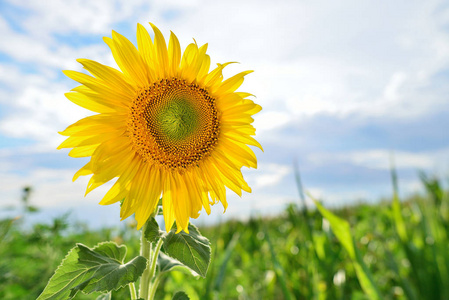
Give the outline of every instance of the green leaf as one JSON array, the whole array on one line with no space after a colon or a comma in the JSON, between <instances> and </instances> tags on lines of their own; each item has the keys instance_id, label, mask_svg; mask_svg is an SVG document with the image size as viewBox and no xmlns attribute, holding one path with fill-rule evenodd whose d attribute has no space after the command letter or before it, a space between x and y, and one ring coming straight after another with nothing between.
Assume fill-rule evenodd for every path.
<instances>
[{"instance_id":1,"label":"green leaf","mask_svg":"<svg viewBox=\"0 0 449 300\"><path fill-rule=\"evenodd\" d=\"M391 172L391 175L393 187L393 192L392 211L393 219L396 229L396 231L401 241L404 243L408 241L407 231L406 228L401 211L401 206L399 198L398 187L397 175L396 170L393 165L393 163L390 164L392 164L390 172Z\"/></svg>"},{"instance_id":2,"label":"green leaf","mask_svg":"<svg viewBox=\"0 0 449 300\"><path fill-rule=\"evenodd\" d=\"M356 257L352 236L350 230L350 226L348 222L338 217L323 207L318 201L314 200L316 205L322 216L328 220L333 232L342 245L346 250L350 257L353 261Z\"/></svg>"},{"instance_id":3,"label":"green leaf","mask_svg":"<svg viewBox=\"0 0 449 300\"><path fill-rule=\"evenodd\" d=\"M157 242L162 236L164 232L161 231L157 222L154 217L151 217L148 221L146 228L145 226L145 231L144 233L145 237L150 243Z\"/></svg>"},{"instance_id":4,"label":"green leaf","mask_svg":"<svg viewBox=\"0 0 449 300\"><path fill-rule=\"evenodd\" d=\"M186 293L182 291L177 292L173 297L172 300L188 300L190 299Z\"/></svg>"},{"instance_id":5,"label":"green leaf","mask_svg":"<svg viewBox=\"0 0 449 300\"><path fill-rule=\"evenodd\" d=\"M164 238L164 252L171 257L174 258L200 275L200 276L205 277L207 272L210 261L211 251L209 240L201 235L197 228L193 225L189 223L188 229L190 233L188 234L183 231L176 234L176 225Z\"/></svg>"},{"instance_id":6,"label":"green leaf","mask_svg":"<svg viewBox=\"0 0 449 300\"><path fill-rule=\"evenodd\" d=\"M175 259L170 257L162 252L160 252L158 258L157 264L159 269L160 274L166 273L172 271L176 271L176 270L185 272L186 273L192 275L196 277L200 275L194 271Z\"/></svg>"},{"instance_id":7,"label":"green leaf","mask_svg":"<svg viewBox=\"0 0 449 300\"><path fill-rule=\"evenodd\" d=\"M143 272L146 266L146 259L141 256L136 257L128 263L123 264L126 253L126 245L119 246L112 242L99 243L92 250L81 243L72 248L48 283L38 300L51 299L72 299L80 290L86 293L90 293L99 291L105 293L117 289L137 280Z\"/></svg>"}]
</instances>

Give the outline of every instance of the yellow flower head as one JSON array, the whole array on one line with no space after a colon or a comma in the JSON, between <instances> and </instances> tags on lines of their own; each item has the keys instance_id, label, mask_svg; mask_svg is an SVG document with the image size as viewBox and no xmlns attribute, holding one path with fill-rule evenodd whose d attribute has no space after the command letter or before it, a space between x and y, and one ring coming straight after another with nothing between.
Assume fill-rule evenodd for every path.
<instances>
[{"instance_id":1,"label":"yellow flower head","mask_svg":"<svg viewBox=\"0 0 449 300\"><path fill-rule=\"evenodd\" d=\"M138 49L126 38L113 31L112 38L104 37L121 71L87 59L77 59L93 76L73 71L63 71L67 76L82 84L65 95L70 101L99 114L87 117L69 126L61 134L68 137L58 148L73 148L68 154L73 157L91 157L90 161L74 175L74 180L83 175L92 175L88 184L86 194L117 176L117 180L99 204L107 205L123 200L121 210L122 221L134 213L140 229L156 207L161 196L166 229L170 230L175 220L178 230L188 231L189 217L196 218L203 207L210 215L210 205L221 201L226 210L226 187L241 196L242 190L252 192L240 173L243 166L257 168L257 159L248 145L262 147L253 137L255 130L252 115L260 111L261 107L248 98L250 94L235 91L251 71L243 72L223 81L222 69L230 63L220 64L210 72L210 57L206 54L207 44L200 47L195 43L189 44L182 55L177 37L171 32L168 48L161 32L152 24L154 41L143 26L138 23L137 32Z\"/></svg>"}]
</instances>

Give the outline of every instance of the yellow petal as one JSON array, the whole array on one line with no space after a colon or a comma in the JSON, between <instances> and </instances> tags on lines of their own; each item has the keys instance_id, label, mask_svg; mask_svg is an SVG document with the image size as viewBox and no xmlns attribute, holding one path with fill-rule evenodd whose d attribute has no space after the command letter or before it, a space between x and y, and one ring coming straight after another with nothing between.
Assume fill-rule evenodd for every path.
<instances>
[{"instance_id":1,"label":"yellow petal","mask_svg":"<svg viewBox=\"0 0 449 300\"><path fill-rule=\"evenodd\" d=\"M247 124L243 126L236 126L224 124L221 124L221 130L226 131L226 132L229 131L241 134L249 135L250 136L255 135L256 131L254 127L250 124Z\"/></svg>"},{"instance_id":2,"label":"yellow petal","mask_svg":"<svg viewBox=\"0 0 449 300\"><path fill-rule=\"evenodd\" d=\"M153 43L149 34L145 27L138 23L137 30L137 39L138 47L139 51L149 70L150 80L152 82L156 81L157 79L155 70L159 70L159 65L157 59L157 55Z\"/></svg>"},{"instance_id":3,"label":"yellow petal","mask_svg":"<svg viewBox=\"0 0 449 300\"><path fill-rule=\"evenodd\" d=\"M107 99L109 98L117 101L126 105L128 105L132 99L128 96L116 90L109 87L101 80L79 72L67 70L64 70L63 73L68 77L84 85L93 91L101 95Z\"/></svg>"},{"instance_id":4,"label":"yellow petal","mask_svg":"<svg viewBox=\"0 0 449 300\"><path fill-rule=\"evenodd\" d=\"M91 156L99 144L93 144L95 145L91 145L80 147L74 148L70 151L68 155L72 157L86 157Z\"/></svg>"},{"instance_id":5,"label":"yellow petal","mask_svg":"<svg viewBox=\"0 0 449 300\"><path fill-rule=\"evenodd\" d=\"M186 48L183 54L181 62L181 77L186 79L186 81L191 82L194 80L195 76L193 70L193 66L196 65L198 50L197 44L191 43Z\"/></svg>"},{"instance_id":6,"label":"yellow petal","mask_svg":"<svg viewBox=\"0 0 449 300\"><path fill-rule=\"evenodd\" d=\"M159 171L157 167L152 167L149 171L148 185L143 194L140 208L136 212L135 217L138 223L137 228L138 230L143 226L155 209L161 194L160 181Z\"/></svg>"},{"instance_id":7,"label":"yellow petal","mask_svg":"<svg viewBox=\"0 0 449 300\"><path fill-rule=\"evenodd\" d=\"M226 149L226 151L231 153L236 156L239 156L245 159L252 168L257 168L257 161L256 157L254 153L247 145L241 143L235 142L230 141L232 140L227 139L223 139L222 142L222 147Z\"/></svg>"},{"instance_id":8,"label":"yellow petal","mask_svg":"<svg viewBox=\"0 0 449 300\"><path fill-rule=\"evenodd\" d=\"M113 110L112 112L117 112L119 113L128 112L128 107L130 104L130 98L124 98L117 94L113 95L113 94L106 95L100 94L83 85L71 89L75 93L67 93L72 97L75 95L79 95L77 101L84 103L86 102L85 105L89 105L90 101L100 105L105 106ZM77 104L84 107L83 104L79 104L72 99L70 98L68 99ZM97 111L104 114L109 112ZM89 109L89 107L85 107Z\"/></svg>"},{"instance_id":9,"label":"yellow petal","mask_svg":"<svg viewBox=\"0 0 449 300\"><path fill-rule=\"evenodd\" d=\"M131 161L134 155L127 154L129 155L124 154L119 157L112 160L107 164L103 164L101 169L96 166L92 164L92 169L95 173L91 178L88 183L86 191L86 195L96 188L100 186L118 176L123 173L128 168Z\"/></svg>"},{"instance_id":10,"label":"yellow petal","mask_svg":"<svg viewBox=\"0 0 449 300\"><path fill-rule=\"evenodd\" d=\"M80 132L85 132L85 134L82 133L77 135L99 135L104 132L117 131L125 130L126 120L124 115L114 114L98 114L100 115L95 115L84 118L69 126L63 131L58 133L67 136L74 135ZM92 133L89 131L93 129Z\"/></svg>"},{"instance_id":11,"label":"yellow petal","mask_svg":"<svg viewBox=\"0 0 449 300\"><path fill-rule=\"evenodd\" d=\"M150 165L144 163L132 182L130 188L129 196L125 199L124 203L126 202L129 209L125 210L121 216L122 220L128 217L133 213L136 212L138 207L141 206L141 201L146 201L142 197L146 188L147 188L146 184L148 181L149 171Z\"/></svg>"},{"instance_id":12,"label":"yellow petal","mask_svg":"<svg viewBox=\"0 0 449 300\"><path fill-rule=\"evenodd\" d=\"M184 181L181 176L175 173L173 183L177 184L173 188L176 192L176 196L172 198L175 212L175 216L178 226L177 231L183 230L188 233L188 228L189 219L191 212L191 203L189 197L188 191Z\"/></svg>"},{"instance_id":13,"label":"yellow petal","mask_svg":"<svg viewBox=\"0 0 449 300\"><path fill-rule=\"evenodd\" d=\"M168 49L168 53L170 65L170 69L171 73L170 76L176 76L180 64L181 54L181 50L179 42L176 36L173 32L171 32Z\"/></svg>"},{"instance_id":14,"label":"yellow petal","mask_svg":"<svg viewBox=\"0 0 449 300\"><path fill-rule=\"evenodd\" d=\"M205 175L198 172L199 168L196 168L190 172L192 173L190 175L189 173L190 181L195 187L198 191L202 204L205 209L207 214L211 214L211 210L208 199L208 191L209 189L207 187L208 183L204 176ZM195 182L202 183L200 184L195 184Z\"/></svg>"},{"instance_id":15,"label":"yellow petal","mask_svg":"<svg viewBox=\"0 0 449 300\"><path fill-rule=\"evenodd\" d=\"M261 145L258 141L251 137L247 135L240 133L233 132L227 131L222 130L222 134L231 139L237 142L254 146L258 147L259 149L263 151L263 149Z\"/></svg>"},{"instance_id":16,"label":"yellow petal","mask_svg":"<svg viewBox=\"0 0 449 300\"><path fill-rule=\"evenodd\" d=\"M201 67L198 73L197 77L197 81L198 83L202 83L204 79L207 75L209 71L210 67L210 56L206 54L203 59L202 62Z\"/></svg>"},{"instance_id":17,"label":"yellow petal","mask_svg":"<svg viewBox=\"0 0 449 300\"><path fill-rule=\"evenodd\" d=\"M171 177L169 172L164 179L164 187L162 199L163 208L163 212L166 230L167 232L170 231L174 222L175 216L173 204L173 191L171 187L172 183L172 181Z\"/></svg>"},{"instance_id":18,"label":"yellow petal","mask_svg":"<svg viewBox=\"0 0 449 300\"><path fill-rule=\"evenodd\" d=\"M250 96L255 97L254 95L249 93L243 92L236 92L235 94L239 95L241 98L245 98L250 97Z\"/></svg>"},{"instance_id":19,"label":"yellow petal","mask_svg":"<svg viewBox=\"0 0 449 300\"><path fill-rule=\"evenodd\" d=\"M240 73L239 73L228 79L223 82L216 92L218 94L222 94L234 92L243 82L244 80L244 76L253 72L254 71L245 71Z\"/></svg>"},{"instance_id":20,"label":"yellow petal","mask_svg":"<svg viewBox=\"0 0 449 300\"><path fill-rule=\"evenodd\" d=\"M64 142L59 145L57 149L68 148L70 148L82 146L94 145L103 142L112 138L120 136L123 133L119 132L112 131L104 134L93 136L72 136L67 138Z\"/></svg>"},{"instance_id":21,"label":"yellow petal","mask_svg":"<svg viewBox=\"0 0 449 300\"><path fill-rule=\"evenodd\" d=\"M250 115L246 115L235 114L231 115L227 115L226 118L222 118L222 122L221 125L225 125L238 126L251 124L254 120Z\"/></svg>"},{"instance_id":22,"label":"yellow petal","mask_svg":"<svg viewBox=\"0 0 449 300\"><path fill-rule=\"evenodd\" d=\"M217 67L211 72L207 75L204 81L205 86L212 89L213 88L221 83L223 77L222 72L222 71L226 66L236 62L227 62L229 63L221 64L217 64Z\"/></svg>"},{"instance_id":23,"label":"yellow petal","mask_svg":"<svg viewBox=\"0 0 449 300\"><path fill-rule=\"evenodd\" d=\"M91 163L89 162L85 165L75 173L72 179L73 182L79 178L79 176L84 176L92 174L91 165Z\"/></svg>"},{"instance_id":24,"label":"yellow petal","mask_svg":"<svg viewBox=\"0 0 449 300\"><path fill-rule=\"evenodd\" d=\"M129 82L127 82L123 74L113 68L106 66L94 61L86 59L77 59L78 62L82 64L85 69L86 69L95 76L103 81L107 85L111 86L113 88L120 89L120 91L129 96L132 97L134 96L136 90L136 86L132 86Z\"/></svg>"},{"instance_id":25,"label":"yellow petal","mask_svg":"<svg viewBox=\"0 0 449 300\"><path fill-rule=\"evenodd\" d=\"M200 181L199 180L197 181L192 178L192 173L188 172L187 172L183 174L186 185L186 186L189 191L190 198L192 202L192 206L191 217L195 218L199 216L198 212L202 209L204 203L208 204L207 197L207 196L203 189ZM207 212L208 208L208 206L204 205L204 206ZM209 211L208 215L210 212L210 206Z\"/></svg>"},{"instance_id":26,"label":"yellow petal","mask_svg":"<svg viewBox=\"0 0 449 300\"><path fill-rule=\"evenodd\" d=\"M123 202L120 213L121 221L127 218L135 212L137 208L140 204L138 197L142 192L142 188L144 185L145 179L147 176L148 164L143 163L139 169L139 171L134 178L131 183L129 189L129 193L127 197Z\"/></svg>"},{"instance_id":27,"label":"yellow petal","mask_svg":"<svg viewBox=\"0 0 449 300\"><path fill-rule=\"evenodd\" d=\"M128 137L122 136L115 139L112 139L102 143L97 147L95 151L92 155L91 163L94 170L100 169L104 167L104 164L109 162L117 156L130 155L136 154L132 148L131 142Z\"/></svg>"},{"instance_id":28,"label":"yellow petal","mask_svg":"<svg viewBox=\"0 0 449 300\"><path fill-rule=\"evenodd\" d=\"M145 86L149 84L148 78L149 78L145 63L140 55L131 42L121 35L113 31L112 34L113 39L104 38L104 40L109 46L118 65L123 72L136 83L137 87L141 87Z\"/></svg>"},{"instance_id":29,"label":"yellow petal","mask_svg":"<svg viewBox=\"0 0 449 300\"><path fill-rule=\"evenodd\" d=\"M114 203L123 199L125 194L126 194L130 191L127 188L139 169L141 163L139 158L135 156L125 171L119 178L116 182L106 194L100 202L99 204L104 205L108 205Z\"/></svg>"},{"instance_id":30,"label":"yellow petal","mask_svg":"<svg viewBox=\"0 0 449 300\"><path fill-rule=\"evenodd\" d=\"M195 52L195 58L192 62L190 69L190 75L192 78L191 80L198 77L198 74L201 69L201 67L205 58L206 53L208 45L209 44L205 44L196 51Z\"/></svg>"},{"instance_id":31,"label":"yellow petal","mask_svg":"<svg viewBox=\"0 0 449 300\"><path fill-rule=\"evenodd\" d=\"M224 175L222 178L225 182L228 181L227 184L233 191L236 187L238 189L242 189L248 192L251 192L251 190L247 184L245 180L244 180L240 170L232 169L230 166L226 165L220 163L212 157L214 161L214 165L219 172ZM239 195L241 196L241 190ZM234 187L231 185L235 185Z\"/></svg>"},{"instance_id":32,"label":"yellow petal","mask_svg":"<svg viewBox=\"0 0 449 300\"><path fill-rule=\"evenodd\" d=\"M244 114L251 115L253 114L247 112L251 111L255 111L258 112L262 109L261 108L259 105L252 103L244 103L246 104L242 104L231 107L223 111L223 115L240 115Z\"/></svg>"},{"instance_id":33,"label":"yellow petal","mask_svg":"<svg viewBox=\"0 0 449 300\"><path fill-rule=\"evenodd\" d=\"M114 112L114 110L115 106L113 105L106 105L96 102L82 94L75 92L71 92L69 93L65 93L66 98L73 102L74 103L82 107L97 113L109 113ZM114 107L114 108L111 108L111 106Z\"/></svg>"},{"instance_id":34,"label":"yellow petal","mask_svg":"<svg viewBox=\"0 0 449 300\"><path fill-rule=\"evenodd\" d=\"M160 73L158 74L162 77L164 77L168 75L167 71L169 67L168 58L167 48L165 40L161 32L160 31L154 24L150 23L155 35L154 44L156 49L158 60Z\"/></svg>"},{"instance_id":35,"label":"yellow petal","mask_svg":"<svg viewBox=\"0 0 449 300\"><path fill-rule=\"evenodd\" d=\"M117 190L117 194L112 195L108 194L107 193L99 203L101 205L108 205L113 204L122 200L125 199L129 192L130 191L125 188L124 188Z\"/></svg>"},{"instance_id":36,"label":"yellow petal","mask_svg":"<svg viewBox=\"0 0 449 300\"><path fill-rule=\"evenodd\" d=\"M244 105L250 104L254 107L250 109L246 112L252 115L253 115L261 111L262 109L263 108L259 105L254 103L252 100L244 99Z\"/></svg>"}]
</instances>

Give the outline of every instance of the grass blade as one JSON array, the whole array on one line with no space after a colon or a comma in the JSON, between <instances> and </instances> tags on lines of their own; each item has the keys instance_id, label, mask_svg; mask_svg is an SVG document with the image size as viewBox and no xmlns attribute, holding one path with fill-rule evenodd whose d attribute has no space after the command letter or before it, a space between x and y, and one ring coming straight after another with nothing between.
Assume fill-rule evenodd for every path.
<instances>
[{"instance_id":1,"label":"grass blade","mask_svg":"<svg viewBox=\"0 0 449 300\"><path fill-rule=\"evenodd\" d=\"M338 217L326 209L318 201L314 200L315 203L322 216L328 220L335 235L349 255L356 271L356 275L363 290L368 297L373 300L378 300L382 299L377 287L374 282L370 271L364 262L360 253L356 247L350 231L350 227L348 222Z\"/></svg>"}]
</instances>

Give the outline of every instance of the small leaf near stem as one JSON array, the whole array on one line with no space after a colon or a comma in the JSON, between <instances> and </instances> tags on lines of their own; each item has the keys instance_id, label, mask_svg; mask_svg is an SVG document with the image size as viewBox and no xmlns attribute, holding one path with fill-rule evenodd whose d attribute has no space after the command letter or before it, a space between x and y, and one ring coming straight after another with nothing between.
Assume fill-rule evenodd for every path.
<instances>
[{"instance_id":1,"label":"small leaf near stem","mask_svg":"<svg viewBox=\"0 0 449 300\"><path fill-rule=\"evenodd\" d=\"M159 229L159 226L156 220L152 215L148 220L144 229L144 235L148 242L152 243L156 242L163 236L164 232Z\"/></svg>"},{"instance_id":2,"label":"small leaf near stem","mask_svg":"<svg viewBox=\"0 0 449 300\"><path fill-rule=\"evenodd\" d=\"M163 253L165 252L160 252L158 258L157 267L158 265L158 276L160 276L164 274L175 270L178 271L184 272L186 274L193 276L198 279L199 275L199 274L194 271L177 260L165 254Z\"/></svg>"},{"instance_id":3,"label":"small leaf near stem","mask_svg":"<svg viewBox=\"0 0 449 300\"><path fill-rule=\"evenodd\" d=\"M210 263L211 249L209 240L203 236L195 226L191 224L188 224L189 234L182 231L176 234L176 226L165 236L163 237L164 241L164 253L177 260L197 273L204 278L205 277Z\"/></svg>"}]
</instances>

